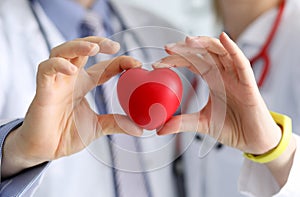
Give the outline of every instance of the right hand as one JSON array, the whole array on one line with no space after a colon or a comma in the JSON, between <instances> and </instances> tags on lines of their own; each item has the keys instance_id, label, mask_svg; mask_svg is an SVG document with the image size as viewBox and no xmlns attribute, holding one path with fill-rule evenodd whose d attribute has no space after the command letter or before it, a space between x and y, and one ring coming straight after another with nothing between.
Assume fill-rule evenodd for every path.
<instances>
[{"instance_id":1,"label":"right hand","mask_svg":"<svg viewBox=\"0 0 300 197\"><path fill-rule=\"evenodd\" d=\"M185 131L197 131L212 136L222 143L245 152L255 154L262 154L276 147L281 137L281 131L272 118L259 92L250 63L239 48L235 44L226 34L221 34L220 39L201 36L192 38L188 37L185 41L176 43L171 45L167 45L166 51L171 55L162 59L158 67L167 66L187 67L204 78L208 84L210 91L209 99L207 104L201 111L191 114L184 114L176 116L169 120L159 132L159 134L167 134ZM219 120L212 120L212 113L220 116L224 115L224 125L219 125ZM217 106L216 111L212 111L213 106ZM221 84L224 83L224 92Z\"/></svg>"},{"instance_id":2,"label":"right hand","mask_svg":"<svg viewBox=\"0 0 300 197\"><path fill-rule=\"evenodd\" d=\"M208 37L198 37L188 38L184 41L167 46L166 50L170 55L162 60L158 67L163 67L178 66L187 67L204 78L208 84L210 89L210 93L209 100L205 107L199 112L191 114L184 114L172 117L158 133L162 135L179 132L190 131L196 131L207 134L215 138L220 142L244 152L259 155L267 152L275 148L278 144L281 138L282 133L281 129L272 118L268 109L258 89L250 63L235 43L224 33L220 35L220 40ZM294 156L296 149L296 142L294 137L292 137L288 146L281 156L270 162L266 163L266 165L278 183L281 188L288 179ZM224 125L216 128L221 130L220 137L216 131L214 125L216 120L211 120L212 108L213 104L217 105L216 114L222 114L225 109ZM225 91L223 91L219 84L223 82Z\"/></svg>"}]
</instances>

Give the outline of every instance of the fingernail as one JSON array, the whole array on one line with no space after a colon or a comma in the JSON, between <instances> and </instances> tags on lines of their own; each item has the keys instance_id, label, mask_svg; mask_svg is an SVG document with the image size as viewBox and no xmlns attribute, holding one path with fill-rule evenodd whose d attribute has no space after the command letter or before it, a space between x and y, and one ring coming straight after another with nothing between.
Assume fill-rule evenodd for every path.
<instances>
[{"instance_id":1,"label":"fingernail","mask_svg":"<svg viewBox=\"0 0 300 197\"><path fill-rule=\"evenodd\" d=\"M222 32L223 36L224 34L225 39L229 40L231 42L235 43L226 32Z\"/></svg>"},{"instance_id":2,"label":"fingernail","mask_svg":"<svg viewBox=\"0 0 300 197\"><path fill-rule=\"evenodd\" d=\"M142 63L139 61L135 59L133 59L132 66L132 68L137 68L142 66Z\"/></svg>"},{"instance_id":3,"label":"fingernail","mask_svg":"<svg viewBox=\"0 0 300 197\"><path fill-rule=\"evenodd\" d=\"M92 46L91 52L89 54L90 56L94 56L95 55L99 52L100 48L97 44L91 44Z\"/></svg>"},{"instance_id":4,"label":"fingernail","mask_svg":"<svg viewBox=\"0 0 300 197\"><path fill-rule=\"evenodd\" d=\"M103 41L99 43L101 52L107 53L116 52L120 49L120 44L117 42L110 40L107 40Z\"/></svg>"},{"instance_id":5,"label":"fingernail","mask_svg":"<svg viewBox=\"0 0 300 197\"><path fill-rule=\"evenodd\" d=\"M160 130L158 131L157 132L158 137L159 136L163 136L169 134L165 132L166 131Z\"/></svg>"},{"instance_id":6,"label":"fingernail","mask_svg":"<svg viewBox=\"0 0 300 197\"><path fill-rule=\"evenodd\" d=\"M165 48L171 48L175 46L177 44L175 43L170 43L166 45L165 44Z\"/></svg>"},{"instance_id":7,"label":"fingernail","mask_svg":"<svg viewBox=\"0 0 300 197\"><path fill-rule=\"evenodd\" d=\"M222 34L226 37L229 38L228 34L225 32L220 33Z\"/></svg>"},{"instance_id":8,"label":"fingernail","mask_svg":"<svg viewBox=\"0 0 300 197\"><path fill-rule=\"evenodd\" d=\"M196 36L186 36L186 40L193 40L197 38Z\"/></svg>"},{"instance_id":9,"label":"fingernail","mask_svg":"<svg viewBox=\"0 0 300 197\"><path fill-rule=\"evenodd\" d=\"M129 130L127 130L129 135L137 136L141 136L143 133L143 129L139 127L136 125L132 125L127 128Z\"/></svg>"},{"instance_id":10,"label":"fingernail","mask_svg":"<svg viewBox=\"0 0 300 197\"><path fill-rule=\"evenodd\" d=\"M135 60L135 66L139 67L142 66L142 62L141 62L137 60Z\"/></svg>"},{"instance_id":11,"label":"fingernail","mask_svg":"<svg viewBox=\"0 0 300 197\"><path fill-rule=\"evenodd\" d=\"M157 62L151 65L155 68L171 68L172 66L168 64L159 62Z\"/></svg>"},{"instance_id":12,"label":"fingernail","mask_svg":"<svg viewBox=\"0 0 300 197\"><path fill-rule=\"evenodd\" d=\"M70 65L70 69L72 73L74 73L79 69L74 65Z\"/></svg>"}]
</instances>

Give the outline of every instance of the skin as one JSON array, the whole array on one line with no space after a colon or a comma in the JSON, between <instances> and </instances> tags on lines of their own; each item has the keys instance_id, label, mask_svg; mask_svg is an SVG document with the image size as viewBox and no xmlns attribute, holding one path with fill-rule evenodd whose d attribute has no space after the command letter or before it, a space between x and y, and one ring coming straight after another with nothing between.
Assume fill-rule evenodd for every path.
<instances>
[{"instance_id":1,"label":"skin","mask_svg":"<svg viewBox=\"0 0 300 197\"><path fill-rule=\"evenodd\" d=\"M229 34L233 40L237 40L247 27L253 22L260 16L270 10L275 8L279 6L281 0L267 0L269 1L253 0L250 1L246 0L213 0L217 8L217 14L220 18L223 24L224 28ZM278 163L274 165L271 163L267 164L273 174L276 178L280 186L283 186L286 182L288 176L282 176L282 174L287 175L289 172L290 167L292 163L290 159L290 162L281 162L281 168L284 172L276 170L278 166L279 167ZM285 158L285 156L282 156L284 161L286 161L291 158ZM294 149L291 146L295 147L291 144L288 148ZM292 143L294 143L292 139Z\"/></svg>"},{"instance_id":2,"label":"skin","mask_svg":"<svg viewBox=\"0 0 300 197\"><path fill-rule=\"evenodd\" d=\"M102 84L113 76L127 69L142 66L139 62L130 57L123 56L117 57L111 60L98 63L85 70L84 66L87 61L88 57L101 53L111 54L116 53L119 49L119 44L108 39L97 37L88 37L67 42L53 49L49 59L40 64L37 75L37 83L36 94L28 110L22 125L8 135L5 141L1 168L2 172L2 179L11 176L27 168L52 160L78 152L83 149L94 140L107 134L120 133L125 133L137 136L141 135L142 130L129 120L127 116L110 114L106 115L98 115L91 109L84 96L96 86Z\"/></svg>"},{"instance_id":3,"label":"skin","mask_svg":"<svg viewBox=\"0 0 300 197\"><path fill-rule=\"evenodd\" d=\"M196 113L176 116L170 119L158 133L161 135L189 131L195 131L215 137L219 142L245 152L257 155L263 154L271 150L277 146L281 138L282 132L280 128L273 120L259 92L250 64L248 60L232 40L223 32L218 39L207 37L187 37L185 41L176 43L166 46L166 51L171 55L162 59L160 63L154 65L155 68L162 67L187 67L197 74L204 78L210 87L210 93L209 100L205 107L200 111ZM270 170L281 187L286 183L291 167L296 146L294 137L293 136L287 149L280 157L273 161L265 164ZM226 106L225 120L221 131L221 135L217 136L211 126L214 122L210 122L211 116L212 103L215 103ZM221 82L216 79L217 73L220 73L221 79L224 84L225 92L219 91L217 84ZM219 108L216 110L224 110L224 108ZM222 113L217 111L216 113Z\"/></svg>"},{"instance_id":4,"label":"skin","mask_svg":"<svg viewBox=\"0 0 300 197\"><path fill-rule=\"evenodd\" d=\"M74 0L85 8L87 9L91 8L95 1L96 0Z\"/></svg>"},{"instance_id":5,"label":"skin","mask_svg":"<svg viewBox=\"0 0 300 197\"><path fill-rule=\"evenodd\" d=\"M217 8L217 13L221 20L225 30L230 36L233 40L237 40L241 33L256 19L261 15L267 11L276 7L280 4L281 0L224 0L213 0Z\"/></svg>"},{"instance_id":6,"label":"skin","mask_svg":"<svg viewBox=\"0 0 300 197\"><path fill-rule=\"evenodd\" d=\"M5 141L1 169L3 178L9 177L27 168L80 151L88 144L97 138L107 134L118 133L125 133L138 136L143 132L124 116L114 115L97 115L90 109L84 97L86 93L98 84L102 84L111 77L125 69L139 67L140 63L129 57L119 57L113 60L99 63L84 71L83 67L88 57L100 52L109 54L117 52L118 47L114 44L103 42L103 38L90 37L84 39L68 42L52 50L50 58L40 64L37 79L37 91L34 99L27 113L23 125L9 134ZM188 38L185 42L177 43L171 47L167 47L167 52L171 55L161 61L157 67L186 66L206 79L213 86L213 77L217 70L221 71L222 79L225 85L226 95L221 94L215 89L211 88L210 101L223 102L224 95L227 101L227 108L225 122L219 141L242 151L254 154L262 154L276 147L281 137L281 130L272 119L266 106L258 91L252 71L248 61L237 47L226 35L222 34L219 41L213 38L203 37ZM207 106L199 113L182 115L174 117L159 131L159 135L195 130L216 137L209 128L211 102L208 102ZM270 170L281 187L286 181L293 161L293 157L296 147L295 139L293 137L288 147L280 157L266 165ZM191 52L196 48L210 55L218 65L218 69L212 69L210 64ZM227 28L231 36L236 39L244 28ZM176 49L182 53L188 52L188 57L193 59L193 64L177 54ZM88 9L94 1L77 1ZM253 17L243 19L249 24L260 13L253 13ZM122 128L115 121L115 116L124 123ZM232 12L231 19L237 19L235 11L240 9L235 8ZM79 135L81 129L89 131L85 136ZM73 117L83 113L84 115L75 121ZM252 0L251 5L239 7L245 9L254 5ZM224 24L232 20L224 18ZM239 1L230 0L236 5ZM244 22L240 19L235 24ZM263 10L270 9L267 5ZM104 75L99 80L99 74ZM93 127L87 128L87 124ZM87 120L86 115L91 118Z\"/></svg>"}]
</instances>

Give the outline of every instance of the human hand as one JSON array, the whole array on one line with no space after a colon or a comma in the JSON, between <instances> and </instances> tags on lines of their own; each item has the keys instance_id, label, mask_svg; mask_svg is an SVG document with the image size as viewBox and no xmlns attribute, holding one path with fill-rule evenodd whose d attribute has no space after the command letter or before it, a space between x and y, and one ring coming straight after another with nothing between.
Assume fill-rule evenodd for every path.
<instances>
[{"instance_id":1,"label":"human hand","mask_svg":"<svg viewBox=\"0 0 300 197\"><path fill-rule=\"evenodd\" d=\"M127 69L135 67L140 67L140 63L132 58L124 56L118 57L111 60L100 62L90 67L86 71L84 68L89 56L93 56L99 53L113 54L119 50L119 44L108 39L97 37L88 37L67 42L53 49L49 59L40 64L37 75L37 85L36 94L29 108L23 123L19 128L9 134L5 142L2 166L2 176L9 176L23 169L51 160L75 153L83 149L94 140L104 135L115 133L127 133L131 135L140 135L143 131L128 119L126 116L113 114L103 115L96 114L90 107L85 97L86 94L96 86L102 84L113 76Z\"/></svg>"},{"instance_id":2,"label":"human hand","mask_svg":"<svg viewBox=\"0 0 300 197\"><path fill-rule=\"evenodd\" d=\"M161 60L160 64L155 64L154 67L168 67L173 66L184 67L188 67L194 72L202 76L206 81L210 90L210 94L208 102L204 108L197 113L175 116L167 122L164 127L157 133L161 135L185 131L197 131L211 136L215 138L220 142L224 144L238 149L244 152L255 154L263 154L276 147L281 137L281 131L272 118L260 94L249 62L240 50L230 38L224 33L220 35L220 40L208 37L187 37L185 41L166 46L166 51L171 55ZM221 115L224 110L224 124L219 127L212 121L216 121L211 118L213 113ZM213 106L217 106L216 111L212 112ZM220 132L216 131L220 128Z\"/></svg>"}]
</instances>

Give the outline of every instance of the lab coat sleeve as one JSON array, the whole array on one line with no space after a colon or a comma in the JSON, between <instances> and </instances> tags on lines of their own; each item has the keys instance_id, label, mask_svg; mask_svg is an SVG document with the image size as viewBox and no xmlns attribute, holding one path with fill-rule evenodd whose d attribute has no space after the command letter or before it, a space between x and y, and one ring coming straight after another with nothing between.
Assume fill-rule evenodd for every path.
<instances>
[{"instance_id":1,"label":"lab coat sleeve","mask_svg":"<svg viewBox=\"0 0 300 197\"><path fill-rule=\"evenodd\" d=\"M9 78L10 75L8 73L8 68L10 64L8 64L8 57L9 57L7 53L8 53L9 48L7 43L8 41L6 38L5 31L3 23L3 19L1 15L0 18L0 41L1 45L0 50L0 57L1 55L0 62L0 90L1 94L0 99L0 114L1 118L5 117L3 114L3 110L5 107L7 97L3 96L7 94L7 90L9 86L7 85L12 78ZM1 125L1 121L0 119L0 123ZM0 4L2 3L1 1Z\"/></svg>"},{"instance_id":2,"label":"lab coat sleeve","mask_svg":"<svg viewBox=\"0 0 300 197\"><path fill-rule=\"evenodd\" d=\"M41 176L48 165L48 163L46 163L26 170L14 176L4 180L1 180L0 185L0 196L30 196L35 190L35 189L38 185L39 181L41 178ZM0 156L0 157L2 161L2 157L4 141L6 137L9 133L11 131L15 128L21 125L23 121L22 119L17 119L1 126L0 127L0 151L1 149Z\"/></svg>"},{"instance_id":3,"label":"lab coat sleeve","mask_svg":"<svg viewBox=\"0 0 300 197\"><path fill-rule=\"evenodd\" d=\"M265 165L256 163L249 160L245 159L241 172L239 182L239 191L244 194L248 196L263 197L271 197L269 196L278 197L300 197L300 175L299 177L300 171L300 151L297 149L295 153L292 167L286 184L281 188L279 186L272 175L268 169ZM300 137L295 134L292 134L296 137L297 146L300 147Z\"/></svg>"}]
</instances>

